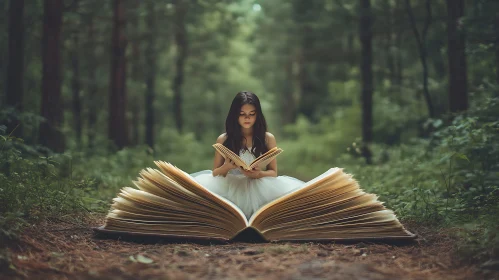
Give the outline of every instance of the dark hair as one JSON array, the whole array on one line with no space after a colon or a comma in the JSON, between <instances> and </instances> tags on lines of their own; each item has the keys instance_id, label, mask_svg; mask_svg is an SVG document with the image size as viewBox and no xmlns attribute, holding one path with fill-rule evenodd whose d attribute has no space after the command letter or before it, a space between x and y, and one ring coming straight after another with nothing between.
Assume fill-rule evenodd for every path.
<instances>
[{"instance_id":1,"label":"dark hair","mask_svg":"<svg viewBox=\"0 0 499 280\"><path fill-rule=\"evenodd\" d=\"M268 151L265 140L266 138L267 126L265 118L262 112L260 102L258 98L254 93L247 91L238 92L232 102L225 124L226 135L227 137L223 144L236 154L238 154L243 146L242 144L245 139L241 132L241 127L238 121L242 105L249 104L255 106L256 110L256 120L253 127L253 139L252 148L250 152L257 157Z\"/></svg>"}]
</instances>

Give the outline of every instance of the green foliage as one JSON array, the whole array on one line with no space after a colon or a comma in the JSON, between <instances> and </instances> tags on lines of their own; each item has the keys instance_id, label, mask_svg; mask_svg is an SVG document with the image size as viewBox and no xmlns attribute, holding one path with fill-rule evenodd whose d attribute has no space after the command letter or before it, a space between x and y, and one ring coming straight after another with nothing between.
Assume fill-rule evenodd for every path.
<instances>
[{"instance_id":1,"label":"green foliage","mask_svg":"<svg viewBox=\"0 0 499 280\"><path fill-rule=\"evenodd\" d=\"M465 224L460 228L456 229L456 236L461 240L457 244L457 251L461 258L473 261L484 261L491 257L497 257L497 252L499 249L499 227L497 223L497 212L490 215L485 215L480 222L473 222Z\"/></svg>"},{"instance_id":2,"label":"green foliage","mask_svg":"<svg viewBox=\"0 0 499 280\"><path fill-rule=\"evenodd\" d=\"M0 211L1 215L0 224L0 240L15 238L23 222L29 220L33 221L43 218L69 213L77 213L85 209L82 199L89 182L83 180L72 180L71 157L64 155L44 156L32 147L24 145L21 140L5 133L6 126L0 126L0 180L2 184L0 188Z\"/></svg>"},{"instance_id":3,"label":"green foliage","mask_svg":"<svg viewBox=\"0 0 499 280\"><path fill-rule=\"evenodd\" d=\"M460 238L459 249L466 257L481 259L499 245L497 235L497 217L499 217L499 180L497 175L499 171L499 133L499 98L485 98L472 106L468 113L455 116L451 124L445 127L443 120L434 120L427 123L436 130L430 139L414 141L394 148L375 144L374 151L380 164L369 166L364 165L350 155L345 155L338 159L345 162L339 166L347 166L346 170L353 173L367 191L375 193L404 220L408 219L450 227L462 227L457 231Z\"/></svg>"},{"instance_id":4,"label":"green foliage","mask_svg":"<svg viewBox=\"0 0 499 280\"><path fill-rule=\"evenodd\" d=\"M280 142L278 138L278 144L285 152L280 158L279 165L280 173L291 175L304 179L309 179L318 175L323 172L335 162L337 157L343 153L348 144L360 134L360 130L358 125L352 125L352 123L360 124L359 113L359 108L353 107L335 111L335 117L323 118L316 124L311 124L305 117L300 116L295 124L289 125L285 127L285 139Z\"/></svg>"},{"instance_id":5,"label":"green foliage","mask_svg":"<svg viewBox=\"0 0 499 280\"><path fill-rule=\"evenodd\" d=\"M377 142L372 145L375 165L366 165L360 154L358 125L351 125L358 122L359 109L354 106L334 113L335 118L323 119L319 125L314 125L301 116L294 125L285 126L285 139L277 143L285 150L279 161L279 173L298 177L304 180L310 179L332 167L338 166L353 174L364 190L378 195L388 208L393 210L404 221L410 220L439 227L455 228L459 256L473 260L483 260L499 247L496 222L499 215L499 148L499 98L484 94L482 98L475 96L468 113L454 116L450 122L444 119L428 120L425 128L433 132L430 138L414 138L410 140L402 138L399 145L390 145ZM378 106L376 117L383 123L378 125L378 134L393 132L398 126L409 125L417 120L405 115L403 108L389 108L395 105L384 98L378 98L375 108ZM405 127L404 133L410 131Z\"/></svg>"},{"instance_id":6,"label":"green foliage","mask_svg":"<svg viewBox=\"0 0 499 280\"><path fill-rule=\"evenodd\" d=\"M162 160L170 162L187 171L196 171L210 168L214 150L207 148L209 144L200 142L196 140L193 133L179 134L174 130L167 128L163 129L157 138L165 140L158 141L157 148L153 150L146 146L140 146L124 149L112 154L100 149L62 154L52 154L42 147L30 146L24 144L21 139L5 134L6 126L0 126L0 179L2 183L0 190L0 240L8 240L16 238L26 221L35 221L49 217L54 217L64 214L78 214L83 212L92 211L104 212L108 210L110 201L123 186L133 186L132 181L138 176L141 169L148 167L155 167L153 160ZM212 138L209 143L214 142Z\"/></svg>"},{"instance_id":7,"label":"green foliage","mask_svg":"<svg viewBox=\"0 0 499 280\"><path fill-rule=\"evenodd\" d=\"M91 153L85 151L73 154L72 157L74 164L73 176L76 178L86 178L87 184L86 193L88 194L82 198L87 208L94 211L104 212L108 210L110 201L122 187L129 186L133 186L132 181L138 177L141 170L145 168L157 168L153 161L160 160L169 162L187 172L193 172L205 169L210 169L211 167L214 150L210 148L210 144L214 143L215 138L207 140L207 142L201 142L195 139L194 133L179 134L175 129L165 128L160 132L157 143L154 149L144 146L129 147L114 153L105 152Z\"/></svg>"},{"instance_id":8,"label":"green foliage","mask_svg":"<svg viewBox=\"0 0 499 280\"><path fill-rule=\"evenodd\" d=\"M39 124L45 119L37 114L29 112L20 112L12 107L8 107L0 106L0 123L2 124L11 122L14 123L18 122L22 124L22 128L21 126L14 127L9 129L22 130L25 137L22 139L17 139L11 135L11 139L14 140L14 143L21 143L25 141L30 142L34 142L33 138L37 136L35 132L37 132ZM18 145L18 147L21 151L26 152L30 154L34 154L33 147L26 145ZM6 128L0 132L4 135L6 132Z\"/></svg>"},{"instance_id":9,"label":"green foliage","mask_svg":"<svg viewBox=\"0 0 499 280\"><path fill-rule=\"evenodd\" d=\"M499 36L497 31L499 28L499 23L497 19L497 11L499 8L499 2L494 0L477 0L468 6L469 12L463 20L463 26L465 27L466 35L468 39L467 52L470 58L474 63L470 63L468 67L471 78L481 83L494 81L499 82L497 79L498 75L497 54Z\"/></svg>"},{"instance_id":10,"label":"green foliage","mask_svg":"<svg viewBox=\"0 0 499 280\"><path fill-rule=\"evenodd\" d=\"M26 221L22 217L20 212L5 212L0 217L0 244L6 244L10 240L15 240L21 232L23 228L26 224ZM2 250L1 246L0 250ZM1 252L0 257L1 259Z\"/></svg>"}]
</instances>

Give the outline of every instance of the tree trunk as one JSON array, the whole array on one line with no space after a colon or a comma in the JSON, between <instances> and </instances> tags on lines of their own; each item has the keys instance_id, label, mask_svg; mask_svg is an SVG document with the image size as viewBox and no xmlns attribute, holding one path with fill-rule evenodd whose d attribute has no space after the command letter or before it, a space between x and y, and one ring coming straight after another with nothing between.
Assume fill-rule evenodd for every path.
<instances>
[{"instance_id":1,"label":"tree trunk","mask_svg":"<svg viewBox=\"0 0 499 280\"><path fill-rule=\"evenodd\" d=\"M389 77L391 84L395 84L396 76L395 64L393 46L393 28L392 30L394 13L390 1L385 0L384 2L387 14L387 24L388 22L386 33L386 50L387 54L386 57L386 61L387 67L389 71Z\"/></svg>"},{"instance_id":2,"label":"tree trunk","mask_svg":"<svg viewBox=\"0 0 499 280\"><path fill-rule=\"evenodd\" d=\"M130 119L131 126L130 137L130 141L132 145L138 145L140 142L140 120L141 104L140 99L142 87L135 87L137 92L130 96L132 100L131 109L131 121ZM143 82L142 75L142 68L141 62L139 40L135 38L132 44L132 55L133 65L131 70L131 74L135 83L140 84Z\"/></svg>"},{"instance_id":3,"label":"tree trunk","mask_svg":"<svg viewBox=\"0 0 499 280\"><path fill-rule=\"evenodd\" d=\"M121 149L127 145L128 145L128 137L126 121L126 50L126 40L124 32L125 26L125 15L124 0L114 0L114 11L113 22L111 58L110 96L109 103L109 120L108 135L118 149Z\"/></svg>"},{"instance_id":4,"label":"tree trunk","mask_svg":"<svg viewBox=\"0 0 499 280\"><path fill-rule=\"evenodd\" d=\"M78 49L80 48L78 34L74 34L74 41L73 50L71 54L72 75L72 79L71 86L73 94L72 99L73 115L73 119L75 128L77 145L81 147L82 133L81 102L80 94L81 90L80 75L80 69Z\"/></svg>"},{"instance_id":5,"label":"tree trunk","mask_svg":"<svg viewBox=\"0 0 499 280\"><path fill-rule=\"evenodd\" d=\"M63 105L61 93L61 40L60 40L62 24L63 0L44 0L44 7L42 49L42 91L41 114L45 120L40 126L40 144L45 146L56 152L63 152L65 147L64 137L60 129L60 127L63 122Z\"/></svg>"},{"instance_id":6,"label":"tree trunk","mask_svg":"<svg viewBox=\"0 0 499 280\"><path fill-rule=\"evenodd\" d=\"M324 113L324 108L325 94L327 91L327 85L325 82L327 79L327 62L321 61L316 57L314 57L314 51L311 50L312 46L306 38L303 43L302 52L303 57L301 58L300 75L300 101L298 105L298 112L306 117L314 123L318 122L321 114Z\"/></svg>"},{"instance_id":7,"label":"tree trunk","mask_svg":"<svg viewBox=\"0 0 499 280\"><path fill-rule=\"evenodd\" d=\"M156 64L156 25L154 5L152 2L148 2L148 7L149 15L147 19L148 35L147 42L146 59L147 63L146 78L146 86L145 111L145 133L146 143L149 147L154 148L154 123L155 121L154 106L153 106L155 98L155 80L157 67Z\"/></svg>"},{"instance_id":8,"label":"tree trunk","mask_svg":"<svg viewBox=\"0 0 499 280\"><path fill-rule=\"evenodd\" d=\"M128 121L130 124L130 145L137 145L141 142L140 139L141 113L142 104L141 99L143 92L142 83L143 85L143 73L144 69L141 57L141 39L139 38L140 34L140 21L141 17L140 13L137 13L132 16L131 22L132 24L128 26L132 34L130 35L131 43L131 77L133 81L133 93L128 96L130 101L130 118ZM132 11L140 11L140 1L133 1ZM152 15L148 15L149 18Z\"/></svg>"},{"instance_id":9,"label":"tree trunk","mask_svg":"<svg viewBox=\"0 0 499 280\"><path fill-rule=\"evenodd\" d=\"M319 57L317 57L316 50L314 50L314 44L316 39L311 30L304 30L305 35L302 39L300 77L301 92L298 108L299 113L304 115L310 120L315 123L319 121L320 111L323 107L325 98L324 95L327 91L324 87L327 77L323 77L327 74L326 66L327 68L326 61L321 61Z\"/></svg>"},{"instance_id":10,"label":"tree trunk","mask_svg":"<svg viewBox=\"0 0 499 280\"><path fill-rule=\"evenodd\" d=\"M174 114L176 126L178 131L181 132L183 127L182 105L182 87L184 79L184 67L188 54L188 47L187 34L185 26L185 19L187 12L188 4L186 0L174 0L175 7L174 34L175 42L177 47L176 70L176 75L173 82L174 104Z\"/></svg>"},{"instance_id":11,"label":"tree trunk","mask_svg":"<svg viewBox=\"0 0 499 280\"><path fill-rule=\"evenodd\" d=\"M458 112L468 110L467 79L467 71L465 49L465 42L464 31L460 30L459 23L460 19L464 16L464 0L447 0L447 10L448 14L447 21L448 47L449 79L449 104L450 112Z\"/></svg>"},{"instance_id":12,"label":"tree trunk","mask_svg":"<svg viewBox=\"0 0 499 280\"><path fill-rule=\"evenodd\" d=\"M496 15L495 24L495 30L496 36L494 45L495 49L495 57L496 75L496 83L498 87L499 87L499 14ZM499 92L499 88L498 89Z\"/></svg>"},{"instance_id":13,"label":"tree trunk","mask_svg":"<svg viewBox=\"0 0 499 280\"><path fill-rule=\"evenodd\" d=\"M88 25L88 36L89 54L87 58L88 62L88 67L87 65L88 73L88 106L88 147L92 150L95 146L95 142L97 118L97 110L98 106L97 101L97 89L98 91L97 82L97 71L96 73L97 62L95 50L95 34L94 23L93 18L90 18Z\"/></svg>"},{"instance_id":14,"label":"tree trunk","mask_svg":"<svg viewBox=\"0 0 499 280\"><path fill-rule=\"evenodd\" d=\"M355 46L354 42L356 34L357 33L354 30L348 31L347 38L347 49L348 47L347 53L348 59L347 57L348 63L351 67L355 67L356 64L357 66L357 55Z\"/></svg>"},{"instance_id":15,"label":"tree trunk","mask_svg":"<svg viewBox=\"0 0 499 280\"><path fill-rule=\"evenodd\" d=\"M363 138L362 154L365 158L367 164L372 164L372 155L369 146L372 141L372 120L373 116L372 109L373 92L372 61L372 16L370 0L360 0L361 17L360 18L360 27L361 57L361 65L360 65L362 84L362 97L361 101L362 105L362 140Z\"/></svg>"},{"instance_id":16,"label":"tree trunk","mask_svg":"<svg viewBox=\"0 0 499 280\"><path fill-rule=\"evenodd\" d=\"M307 58L303 58L300 64L300 100L298 107L299 113L304 115L310 120L316 121L314 117L317 107L317 90L316 86L312 81L314 73L310 66L309 60ZM302 49L307 47L305 45Z\"/></svg>"},{"instance_id":17,"label":"tree trunk","mask_svg":"<svg viewBox=\"0 0 499 280\"><path fill-rule=\"evenodd\" d=\"M285 77L283 88L283 92L281 94L281 110L283 118L282 119L282 126L293 123L296 121L296 107L295 100L293 92L294 92L293 83L291 82L294 78L293 71L293 57L290 55L284 69Z\"/></svg>"},{"instance_id":18,"label":"tree trunk","mask_svg":"<svg viewBox=\"0 0 499 280\"><path fill-rule=\"evenodd\" d=\"M496 69L496 83L498 87L499 85L499 42L497 42L495 47L495 51Z\"/></svg>"},{"instance_id":19,"label":"tree trunk","mask_svg":"<svg viewBox=\"0 0 499 280\"><path fill-rule=\"evenodd\" d=\"M396 84L400 86L402 85L403 81L403 66L402 49L403 35L404 31L403 27L399 26L397 26L397 30L395 33L395 39L394 37L396 50L395 56L396 72ZM403 8L401 1L395 1L395 10L394 15L398 14Z\"/></svg>"},{"instance_id":20,"label":"tree trunk","mask_svg":"<svg viewBox=\"0 0 499 280\"><path fill-rule=\"evenodd\" d=\"M6 83L7 81L6 102L7 106L12 107L17 111L12 121L7 123L7 134L15 130L12 135L18 137L22 137L22 129L21 124L18 118L18 113L23 112L23 94L24 90L23 86L24 82L24 22L23 18L24 12L24 0L10 0L9 19L8 50L7 74Z\"/></svg>"},{"instance_id":21,"label":"tree trunk","mask_svg":"<svg viewBox=\"0 0 499 280\"><path fill-rule=\"evenodd\" d=\"M426 0L426 6L427 14L425 20L425 24L422 32L420 35L414 16L411 5L410 0L406 0L406 8L411 24L412 29L415 36L418 47L421 62L423 69L423 92L425 99L430 119L435 117L435 113L428 87L428 78L427 51L426 40L429 27L432 21L431 4L431 0Z\"/></svg>"},{"instance_id":22,"label":"tree trunk","mask_svg":"<svg viewBox=\"0 0 499 280\"><path fill-rule=\"evenodd\" d=\"M395 39L397 51L396 56L396 84L398 85L402 85L403 81L404 70L403 68L402 47L402 41L403 31L401 31L396 35L396 39Z\"/></svg>"}]
</instances>

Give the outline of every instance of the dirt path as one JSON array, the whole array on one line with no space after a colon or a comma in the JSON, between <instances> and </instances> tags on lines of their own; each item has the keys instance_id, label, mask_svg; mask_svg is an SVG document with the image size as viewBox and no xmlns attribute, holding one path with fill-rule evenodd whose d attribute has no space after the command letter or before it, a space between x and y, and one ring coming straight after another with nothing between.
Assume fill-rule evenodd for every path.
<instances>
[{"instance_id":1,"label":"dirt path","mask_svg":"<svg viewBox=\"0 0 499 280\"><path fill-rule=\"evenodd\" d=\"M118 240L95 238L89 227L102 224L102 215L88 219L82 224L62 221L47 222L27 230L21 239L21 243L11 247L10 251L15 269L0 271L0 279L198 279L398 279L499 279L499 274L491 271L487 274L473 266L458 264L453 260L451 247L452 241L444 235L432 233L421 228L408 228L425 238L408 245L393 245L366 243L345 244L319 243L236 243L224 244L170 243L148 244Z\"/></svg>"}]
</instances>

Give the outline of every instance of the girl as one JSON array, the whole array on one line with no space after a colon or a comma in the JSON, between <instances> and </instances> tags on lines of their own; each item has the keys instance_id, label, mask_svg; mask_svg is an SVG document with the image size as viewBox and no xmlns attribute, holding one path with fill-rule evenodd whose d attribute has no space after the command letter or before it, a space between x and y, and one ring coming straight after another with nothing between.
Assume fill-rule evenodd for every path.
<instances>
[{"instance_id":1,"label":"girl","mask_svg":"<svg viewBox=\"0 0 499 280\"><path fill-rule=\"evenodd\" d=\"M230 200L238 206L248 218L263 205L303 185L303 181L287 176L277 176L277 162L275 158L267 167L261 170L259 168L249 171L239 168L229 160L225 160L219 153L215 151L213 170L206 170L191 175L201 184L210 190ZM216 142L224 145L242 158L247 163L251 163L254 159L277 145L275 138L271 133L267 132L267 127L264 115L263 115L258 97L252 92L244 91L238 93L233 100L225 124L225 133L219 136Z\"/></svg>"}]
</instances>

